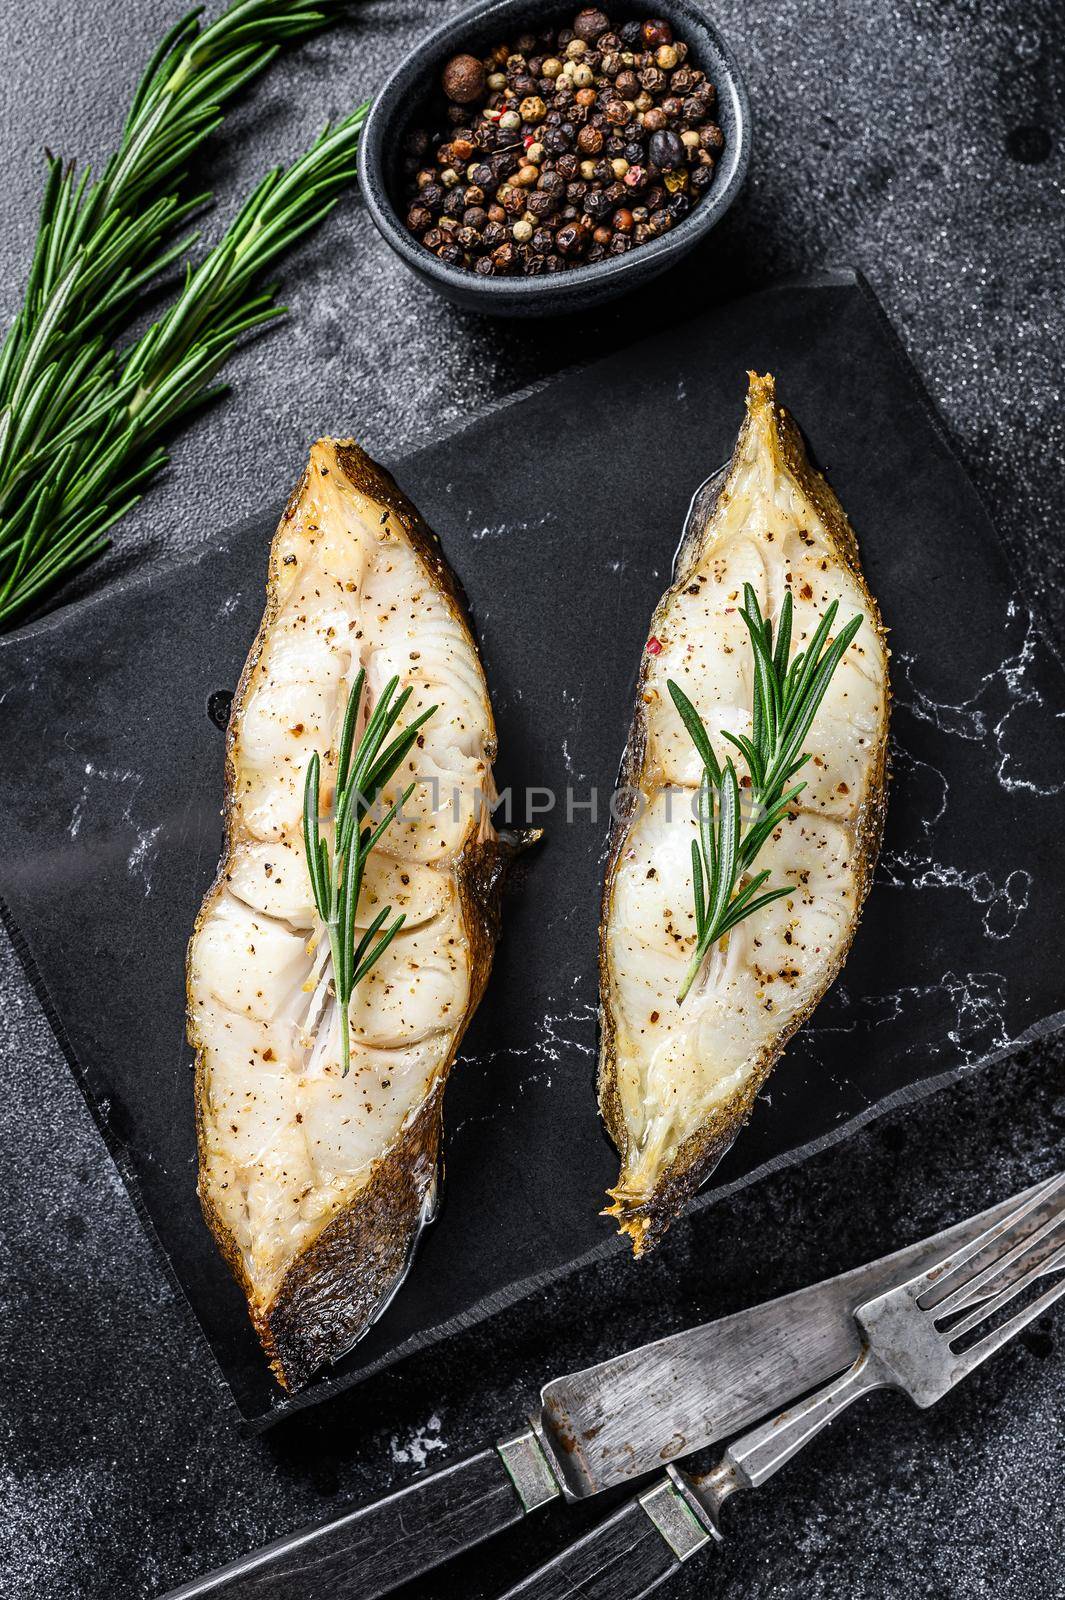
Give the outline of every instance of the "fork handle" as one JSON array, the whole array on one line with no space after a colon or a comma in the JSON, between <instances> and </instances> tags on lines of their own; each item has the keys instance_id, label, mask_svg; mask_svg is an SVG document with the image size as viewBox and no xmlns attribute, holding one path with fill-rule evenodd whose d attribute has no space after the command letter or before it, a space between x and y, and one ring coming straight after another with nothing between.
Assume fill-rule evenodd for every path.
<instances>
[{"instance_id":1,"label":"fork handle","mask_svg":"<svg viewBox=\"0 0 1065 1600\"><path fill-rule=\"evenodd\" d=\"M499 1600L642 1600L680 1570L682 1562L721 1536L686 1486L678 1480L663 1479L641 1496L626 1503L619 1510L501 1596Z\"/></svg>"},{"instance_id":2,"label":"fork handle","mask_svg":"<svg viewBox=\"0 0 1065 1600\"><path fill-rule=\"evenodd\" d=\"M735 1440L725 1452L719 1465L693 1485L714 1515L719 1510L720 1498L738 1488L755 1488L762 1484L828 1425L846 1408L867 1393L890 1384L893 1380L867 1347L850 1368L830 1383L815 1391L805 1400L791 1407ZM723 1492L720 1497L715 1492L719 1486Z\"/></svg>"}]
</instances>

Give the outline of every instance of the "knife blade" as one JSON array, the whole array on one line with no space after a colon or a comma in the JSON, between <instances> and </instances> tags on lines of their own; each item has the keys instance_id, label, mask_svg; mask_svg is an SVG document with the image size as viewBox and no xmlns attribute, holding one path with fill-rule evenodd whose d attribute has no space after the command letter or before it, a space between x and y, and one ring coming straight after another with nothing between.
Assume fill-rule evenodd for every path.
<instances>
[{"instance_id":1,"label":"knife blade","mask_svg":"<svg viewBox=\"0 0 1065 1600\"><path fill-rule=\"evenodd\" d=\"M974 1237L1019 1202L1017 1196L910 1246L821 1283L706 1324L670 1336L551 1382L541 1392L541 1408L521 1431L379 1500L325 1523L300 1530L170 1592L163 1600L330 1600L342 1593L354 1600L376 1600L556 1499L577 1500L647 1474L712 1443L832 1377L858 1353L853 1311L863 1300L918 1270L946 1249Z\"/></svg>"},{"instance_id":2,"label":"knife blade","mask_svg":"<svg viewBox=\"0 0 1065 1600\"><path fill-rule=\"evenodd\" d=\"M839 1372L859 1354L859 1336L852 1312L860 1303L921 1268L921 1262L975 1236L1026 1196L1014 1196L929 1238L827 1280L717 1320L669 1336L548 1383L541 1391L541 1413L532 1423L567 1498L582 1498L640 1477L729 1435Z\"/></svg>"}]
</instances>

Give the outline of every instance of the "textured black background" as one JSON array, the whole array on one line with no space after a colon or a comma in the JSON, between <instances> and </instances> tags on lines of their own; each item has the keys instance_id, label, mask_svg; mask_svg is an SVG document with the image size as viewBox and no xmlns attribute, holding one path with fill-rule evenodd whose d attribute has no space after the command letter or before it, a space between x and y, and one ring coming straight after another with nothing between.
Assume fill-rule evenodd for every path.
<instances>
[{"instance_id":1,"label":"textured black background","mask_svg":"<svg viewBox=\"0 0 1065 1600\"><path fill-rule=\"evenodd\" d=\"M315 432L355 431L383 454L678 312L795 268L846 258L865 269L949 423L1036 600L1065 637L1060 521L1063 502L1062 25L1052 4L733 4L716 7L747 71L757 122L748 190L712 244L679 276L593 321L550 328L490 328L446 309L387 259L354 198L285 276L294 322L240 358L234 398L177 448L172 476L123 529L111 569L185 547L284 491ZM189 1317L175 1303L31 995L8 957L0 1013L3 1082L0 1349L6 1399L0 1417L0 1592L18 1597L148 1595L279 1532L446 1460L512 1422L544 1376L691 1318L779 1291L911 1236L1059 1164L1065 1110L1060 1051L1044 1051L987 1073L687 1226L638 1274L616 1260L256 1442L241 1437L198 1359ZM731 1511L732 1540L713 1575L690 1573L675 1594L1048 1597L1063 1593L1058 1537L1065 1395L1060 1320L1037 1329L933 1413L920 1417L894 1396L872 1400L761 1495ZM0 241L0 311L14 309L32 237L40 146L97 156L109 147L136 68L173 12L164 1L65 0L0 14L0 77L5 225ZM361 8L357 24L305 47L249 100L211 162L225 212L269 160L296 153L322 118L370 90L424 23L425 7L382 2ZM422 1588L421 1595L484 1596L596 1510L559 1514Z\"/></svg>"}]
</instances>

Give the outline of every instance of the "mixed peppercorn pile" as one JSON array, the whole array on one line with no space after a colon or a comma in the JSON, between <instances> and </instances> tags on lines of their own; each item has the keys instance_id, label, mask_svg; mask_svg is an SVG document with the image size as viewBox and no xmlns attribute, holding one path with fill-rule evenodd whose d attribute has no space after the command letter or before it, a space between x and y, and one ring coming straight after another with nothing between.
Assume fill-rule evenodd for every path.
<instances>
[{"instance_id":1,"label":"mixed peppercorn pile","mask_svg":"<svg viewBox=\"0 0 1065 1600\"><path fill-rule=\"evenodd\" d=\"M458 54L444 67L439 125L411 132L403 161L408 226L423 246L445 262L483 276L552 273L618 256L663 234L681 221L709 190L725 139L714 117L716 89L690 59L688 47L663 20L628 21L615 30L605 12L587 7L576 14L571 27L526 33L480 57Z\"/></svg>"}]
</instances>

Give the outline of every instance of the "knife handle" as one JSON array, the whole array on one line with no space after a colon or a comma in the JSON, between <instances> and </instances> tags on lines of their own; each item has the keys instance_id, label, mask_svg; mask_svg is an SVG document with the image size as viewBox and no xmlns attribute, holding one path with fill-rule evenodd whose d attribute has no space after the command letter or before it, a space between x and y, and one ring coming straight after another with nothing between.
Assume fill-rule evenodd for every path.
<instances>
[{"instance_id":1,"label":"knife handle","mask_svg":"<svg viewBox=\"0 0 1065 1600\"><path fill-rule=\"evenodd\" d=\"M525 1513L561 1493L534 1434L526 1433L424 1477L401 1490L329 1522L294 1533L170 1592L163 1600L215 1600L375 1600L521 1520Z\"/></svg>"},{"instance_id":2,"label":"knife handle","mask_svg":"<svg viewBox=\"0 0 1065 1600\"><path fill-rule=\"evenodd\" d=\"M722 1536L679 1477L662 1479L646 1493L622 1506L618 1511L501 1596L499 1600L641 1600L678 1572L685 1561Z\"/></svg>"}]
</instances>

